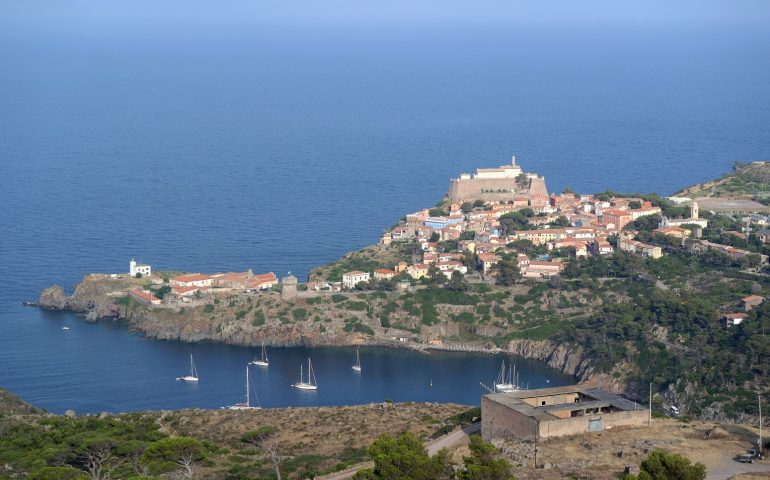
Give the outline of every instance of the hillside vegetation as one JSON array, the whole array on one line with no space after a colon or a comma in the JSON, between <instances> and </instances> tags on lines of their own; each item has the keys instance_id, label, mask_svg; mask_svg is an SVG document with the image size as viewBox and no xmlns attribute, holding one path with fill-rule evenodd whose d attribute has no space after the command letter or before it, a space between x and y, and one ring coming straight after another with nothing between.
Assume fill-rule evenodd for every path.
<instances>
[{"instance_id":1,"label":"hillside vegetation","mask_svg":"<svg viewBox=\"0 0 770 480\"><path fill-rule=\"evenodd\" d=\"M758 162L746 163L736 162L731 172L717 179L688 187L676 193L676 195L694 197L728 197L751 198L758 200L765 200L765 205L770 197L770 162Z\"/></svg>"},{"instance_id":2,"label":"hillside vegetation","mask_svg":"<svg viewBox=\"0 0 770 480\"><path fill-rule=\"evenodd\" d=\"M144 412L91 416L62 416L45 414L0 389L0 433L0 479L67 480L122 478L190 478L235 480L242 479L275 478L276 461L283 478L311 478L316 475L343 469L367 459L367 447L382 434L396 435L407 432L423 440L450 430L466 417L467 407L445 404L388 403L349 407L269 409L253 411L203 410L184 410L169 412ZM478 415L478 410L472 410L471 416Z\"/></svg>"}]
</instances>

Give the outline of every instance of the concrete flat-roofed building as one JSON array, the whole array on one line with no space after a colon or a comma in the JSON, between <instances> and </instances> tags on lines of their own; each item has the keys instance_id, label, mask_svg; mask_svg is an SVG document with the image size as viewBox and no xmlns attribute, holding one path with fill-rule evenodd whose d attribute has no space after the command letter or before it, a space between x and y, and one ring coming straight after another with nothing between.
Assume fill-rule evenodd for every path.
<instances>
[{"instance_id":1,"label":"concrete flat-roofed building","mask_svg":"<svg viewBox=\"0 0 770 480\"><path fill-rule=\"evenodd\" d=\"M646 407L608 392L602 389L583 385L568 386L483 395L481 400L482 420L482 436L487 442L496 439L516 439L526 441L601 431L622 426L646 426L648 421L648 411Z\"/></svg>"}]
</instances>

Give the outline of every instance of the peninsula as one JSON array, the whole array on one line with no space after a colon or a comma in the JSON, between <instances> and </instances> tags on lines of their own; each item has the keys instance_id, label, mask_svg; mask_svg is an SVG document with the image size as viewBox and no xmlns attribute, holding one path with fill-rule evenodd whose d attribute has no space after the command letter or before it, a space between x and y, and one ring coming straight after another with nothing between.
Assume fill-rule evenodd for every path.
<instances>
[{"instance_id":1,"label":"peninsula","mask_svg":"<svg viewBox=\"0 0 770 480\"><path fill-rule=\"evenodd\" d=\"M766 185L770 164L757 161L721 179L719 185L732 185L730 194L698 196L701 189L689 189L673 197L607 191L582 195L569 190L547 194L544 177L524 172L514 159L510 164L451 179L447 196L434 207L407 214L377 242L312 271L305 283L290 275L279 280L273 272L160 272L132 260L127 273L89 274L69 296L60 286L48 287L40 296L41 307L83 313L90 322L112 317L151 338L187 341L213 341L254 346L386 345L409 348L507 352L542 361L578 379L636 399L645 399L652 384L655 408L707 419L748 421L756 414L757 392L766 391L770 357L770 315L768 261L770 242L768 198L757 185ZM739 185L750 185L751 192L741 191Z\"/></svg>"}]
</instances>

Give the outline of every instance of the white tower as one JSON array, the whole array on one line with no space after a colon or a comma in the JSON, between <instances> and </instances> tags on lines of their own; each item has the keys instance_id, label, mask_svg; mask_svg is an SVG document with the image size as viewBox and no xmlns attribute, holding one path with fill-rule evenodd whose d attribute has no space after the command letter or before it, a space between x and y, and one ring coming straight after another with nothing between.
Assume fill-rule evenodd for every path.
<instances>
[{"instance_id":1,"label":"white tower","mask_svg":"<svg viewBox=\"0 0 770 480\"><path fill-rule=\"evenodd\" d=\"M129 275L134 278L137 274L141 274L141 276L150 276L152 272L150 265L143 264L137 263L132 257L129 263Z\"/></svg>"},{"instance_id":2,"label":"white tower","mask_svg":"<svg viewBox=\"0 0 770 480\"><path fill-rule=\"evenodd\" d=\"M691 218L694 219L698 219L699 217L699 206L697 202L693 200L691 207Z\"/></svg>"}]
</instances>

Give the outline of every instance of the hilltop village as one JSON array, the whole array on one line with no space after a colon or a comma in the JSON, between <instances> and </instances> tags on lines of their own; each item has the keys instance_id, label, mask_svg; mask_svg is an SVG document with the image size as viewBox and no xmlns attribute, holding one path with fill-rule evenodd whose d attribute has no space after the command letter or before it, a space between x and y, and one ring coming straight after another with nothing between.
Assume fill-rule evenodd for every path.
<instances>
[{"instance_id":1,"label":"hilltop village","mask_svg":"<svg viewBox=\"0 0 770 480\"><path fill-rule=\"evenodd\" d=\"M157 272L149 265L132 260L126 273L88 275L69 296L58 286L42 292L40 306L84 313L88 322L111 316L151 338L188 341L215 341L239 345L298 346L387 345L428 351L432 349L507 352L542 361L565 373L637 399L646 397L646 383L653 382L661 408L674 407L709 418L734 418L753 413L752 391L764 384L765 365L770 365L770 343L763 332L770 330L768 259L770 239L767 198L735 192L769 170L770 165L759 162L743 166L717 183L719 192L702 189L666 198L653 194L547 192L545 177L523 171L514 158L510 164L462 175L450 181L447 196L434 207L407 214L381 236L378 242L311 271L305 282L290 274L280 277L273 272ZM724 385L717 391L707 385Z\"/></svg>"},{"instance_id":2,"label":"hilltop village","mask_svg":"<svg viewBox=\"0 0 770 480\"><path fill-rule=\"evenodd\" d=\"M251 346L387 345L422 350L467 350L510 353L538 360L575 377L578 385L540 389L493 390L481 397L481 406L441 421L429 416L430 406L386 404L349 408L354 419L370 410L378 420L391 414L420 428L429 448L459 441L454 459L472 464L460 425L496 447L471 439L471 453L491 460L500 454L520 479L616 477L638 471L634 465L644 459L669 455L661 447L702 462L720 479L739 472L767 472L766 461L747 467L732 458L756 461L757 432L745 425L755 423L770 369L770 277L768 269L770 238L767 197L739 191L770 171L770 164L759 162L736 167L736 172L718 181L666 198L653 194L547 192L545 177L523 172L514 159L509 165L483 169L451 180L447 196L435 206L408 214L381 235L379 242L312 271L305 283L290 274L280 278L273 272L160 272L131 258L127 273L88 275L69 296L57 285L41 292L41 307L82 312L89 322L112 316L150 338L189 341L212 341ZM375 433L400 434L384 419L380 428L354 438L355 455L339 454L341 445L307 464L279 462L295 479L323 465L324 479L366 478L367 469L377 468L379 442L401 448L400 442L422 448L422 442L410 437L374 437ZM706 467L677 456L668 459L693 474L686 478L704 478ZM209 452L213 474L244 460ZM296 444L285 458L303 459L311 442L303 426L306 443ZM213 419L212 415L184 412L171 415L170 426L180 417ZM708 422L743 423L728 431L712 424L690 423L693 418ZM216 421L243 423L222 413ZM683 420L653 420L653 413ZM249 418L259 429L269 420ZM343 437L347 446L357 428L353 428ZM208 438L210 427L201 425L201 435ZM267 468L261 456L253 468ZM282 415L302 414L288 409Z\"/></svg>"},{"instance_id":3,"label":"hilltop village","mask_svg":"<svg viewBox=\"0 0 770 480\"><path fill-rule=\"evenodd\" d=\"M652 236L665 236L691 251L715 250L758 269L767 264L768 255L701 238L703 229L708 227L708 219L700 218L698 202L686 197L670 197L666 200L675 206L675 219L663 214L662 208L644 197L578 194L568 190L558 194L548 194L544 177L522 171L514 156L510 164L494 168L479 168L475 174L463 174L451 180L447 197L438 206L407 214L396 226L382 235L379 243L383 248L395 243L415 242L419 247L411 259L381 265L368 271L344 271L339 279L310 280L304 287L314 291L334 291L377 288L382 281L391 281L405 290L421 280L442 275L449 279L460 276L478 281L493 282L502 275L515 275L525 279L543 280L559 275L565 270L566 260L591 256L611 256L616 249L657 260L665 253L663 245L644 242ZM255 274L250 271L208 274L194 273L169 278L170 288L164 303L186 302L210 289L265 291L279 284L274 272ZM756 214L741 217L743 229L726 232L740 240L745 240L750 231L765 244L770 244L770 231L764 229L770 221L766 216ZM128 275L150 276L150 266L136 264L132 259ZM149 291L133 291L138 300L153 304L163 303ZM641 234L634 222L654 223L654 227ZM296 279L286 277L290 289L296 288Z\"/></svg>"}]
</instances>

